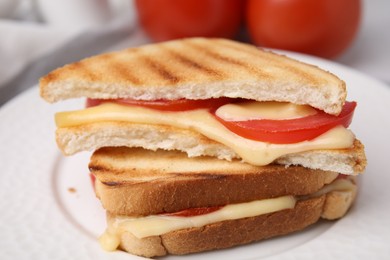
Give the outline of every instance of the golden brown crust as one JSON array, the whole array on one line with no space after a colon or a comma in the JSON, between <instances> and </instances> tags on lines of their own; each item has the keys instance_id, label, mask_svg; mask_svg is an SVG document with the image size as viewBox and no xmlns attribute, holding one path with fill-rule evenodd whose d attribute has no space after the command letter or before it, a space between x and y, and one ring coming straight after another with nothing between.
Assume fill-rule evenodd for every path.
<instances>
[{"instance_id":1,"label":"golden brown crust","mask_svg":"<svg viewBox=\"0 0 390 260\"><path fill-rule=\"evenodd\" d=\"M129 154L129 148L105 148L93 154L90 164L90 170L96 177L96 192L106 210L114 214L131 215L146 215L167 212L173 212L188 208L231 204L286 195L305 195L313 193L332 181L337 177L339 173L313 170L297 166L286 167L279 165L271 165L263 167L254 166L236 161L230 162L209 157L188 158L185 154L174 151L148 151L141 149L131 149Z\"/></svg>"},{"instance_id":2,"label":"golden brown crust","mask_svg":"<svg viewBox=\"0 0 390 260\"><path fill-rule=\"evenodd\" d=\"M350 148L354 151L355 151L353 158L354 159L353 162L349 163L353 166L354 172L359 173L363 173L367 165L367 161L364 148L365 148L363 144L358 140L356 139L352 148ZM344 152L345 154L349 152L351 150L345 149L344 148Z\"/></svg>"},{"instance_id":3,"label":"golden brown crust","mask_svg":"<svg viewBox=\"0 0 390 260\"><path fill-rule=\"evenodd\" d=\"M323 150L318 150L293 154L289 154L285 156L278 158L275 162L279 164L288 165L301 165L313 169L326 169L330 171L335 171L344 174L356 175L364 172L367 162L363 144L357 139L355 139L353 145L350 147L345 149Z\"/></svg>"},{"instance_id":4,"label":"golden brown crust","mask_svg":"<svg viewBox=\"0 0 390 260\"><path fill-rule=\"evenodd\" d=\"M226 248L287 234L300 230L318 221L322 213L325 200L324 196L303 201L299 201L294 209L290 209L264 215L236 220L230 220L208 225L204 227L187 229L171 232L164 235L139 239L126 231L121 238L121 248L130 253L148 257L161 256L167 254L185 254L218 249ZM143 248L143 242L147 246L147 250Z\"/></svg>"},{"instance_id":5,"label":"golden brown crust","mask_svg":"<svg viewBox=\"0 0 390 260\"><path fill-rule=\"evenodd\" d=\"M56 70L41 78L40 83L41 96L49 102L54 102L62 99L79 97L102 98L127 98L153 100L158 99L178 99L182 98L195 99L205 99L222 96L247 98L261 101L270 100L291 102L301 104L308 104L332 114L338 114L345 100L346 94L345 83L332 74L313 66L267 51L259 49L251 45L223 39L197 38L191 38L148 45L100 55L82 60L65 66Z\"/></svg>"},{"instance_id":6,"label":"golden brown crust","mask_svg":"<svg viewBox=\"0 0 390 260\"><path fill-rule=\"evenodd\" d=\"M133 254L149 257L162 256L168 254L186 254L226 248L249 243L295 232L315 223L321 218L332 220L343 217L352 205L356 197L357 188L355 185L352 190L338 191L333 191L321 196L298 201L294 208L254 217L235 220L230 220L207 225L203 227L179 230L158 236L147 237L140 239L128 232L124 232L120 239L120 245L121 249ZM109 214L107 216L109 222L116 216Z\"/></svg>"}]
</instances>

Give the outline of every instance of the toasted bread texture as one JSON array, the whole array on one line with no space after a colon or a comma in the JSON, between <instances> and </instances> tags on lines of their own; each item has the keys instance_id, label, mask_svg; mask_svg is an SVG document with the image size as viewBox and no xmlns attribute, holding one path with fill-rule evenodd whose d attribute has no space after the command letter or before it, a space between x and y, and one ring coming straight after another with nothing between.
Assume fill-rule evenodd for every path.
<instances>
[{"instance_id":1,"label":"toasted bread texture","mask_svg":"<svg viewBox=\"0 0 390 260\"><path fill-rule=\"evenodd\" d=\"M186 254L219 249L227 248L286 234L301 230L317 222L321 217L327 219L337 219L343 216L352 204L356 194L356 191L343 191L344 195L341 197L333 192L314 198L298 201L295 208L258 216L235 220L230 220L207 225L203 227L180 230L167 233L162 235L142 238L138 238L128 232L124 232L120 238L120 248L132 254L148 257L162 256L168 254ZM108 213L107 218L109 223L115 219L114 215ZM351 198L344 201L344 196Z\"/></svg>"},{"instance_id":2,"label":"toasted bread texture","mask_svg":"<svg viewBox=\"0 0 390 260\"><path fill-rule=\"evenodd\" d=\"M139 148L107 147L96 151L91 158L90 169L96 178L95 191L107 213L108 227L115 221L116 216L144 216L181 211L190 208L227 205L288 195L293 195L297 200L296 207L254 217L218 222L195 228L188 228L169 232L161 235L138 238L129 232L122 229L118 231L121 249L132 254L149 257L162 256L168 254L185 254L232 247L295 232L315 223L321 218L332 220L343 217L350 208L356 198L357 188L354 177L342 177L338 173L310 169L298 166L287 167L273 164L261 167L248 164L235 160L230 162L212 157L203 157L189 158L184 154L177 151L151 151ZM347 178L351 183L348 188L331 185L339 178Z\"/></svg>"},{"instance_id":3,"label":"toasted bread texture","mask_svg":"<svg viewBox=\"0 0 390 260\"><path fill-rule=\"evenodd\" d=\"M140 216L169 212L174 212L189 208L200 207L217 206L288 195L298 196L312 194L337 178L338 173L329 171L313 170L299 166L286 167L281 165L255 166L235 160L230 162L212 157L204 157L188 158L185 154L175 151L151 151L140 149L120 147L122 148L103 148L95 152L92 157L89 165L91 173L96 176L95 187L96 193L105 209L113 214L119 215Z\"/></svg>"},{"instance_id":4,"label":"toasted bread texture","mask_svg":"<svg viewBox=\"0 0 390 260\"><path fill-rule=\"evenodd\" d=\"M120 146L135 147L141 147L152 150L162 149L167 150L177 150L186 152L189 157L210 156L226 160L241 159L231 148L209 139L194 131L159 125L131 124L124 122L100 122L92 124L61 128L57 129L56 136L57 143L61 150L66 154L72 154L76 152L85 150L94 151L101 147L116 147ZM328 171L332 171L345 174L356 174L360 173L364 170L366 163L364 148L360 141L355 140L354 145L348 149L330 150L318 150L286 155L277 159L275 163L286 165L298 165L313 169L318 169Z\"/></svg>"},{"instance_id":5,"label":"toasted bread texture","mask_svg":"<svg viewBox=\"0 0 390 260\"><path fill-rule=\"evenodd\" d=\"M146 100L167 99L171 100L184 98L189 99L204 99L222 97L237 97L262 101L282 101L300 104L307 104L331 114L338 114L341 110L346 97L345 83L334 75L317 67L310 65L246 44L223 39L197 38L190 38L143 46L100 55L85 59L65 66L55 70L40 79L40 94L46 101L53 102L70 98L84 97L104 99L128 98Z\"/></svg>"}]
</instances>

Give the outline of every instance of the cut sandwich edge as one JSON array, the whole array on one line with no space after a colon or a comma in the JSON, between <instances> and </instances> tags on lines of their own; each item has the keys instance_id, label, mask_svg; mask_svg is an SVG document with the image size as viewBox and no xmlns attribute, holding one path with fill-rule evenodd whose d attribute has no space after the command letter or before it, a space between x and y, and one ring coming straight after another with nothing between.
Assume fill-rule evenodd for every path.
<instances>
[{"instance_id":1,"label":"cut sandwich edge","mask_svg":"<svg viewBox=\"0 0 390 260\"><path fill-rule=\"evenodd\" d=\"M298 201L294 208L242 219L230 220L215 223L200 227L179 230L156 236L142 238L138 238L129 232L124 232L120 237L120 244L119 248L130 253L148 257L162 256L168 254L172 254L179 255L220 249L229 248L262 240L292 233L302 230L311 225L319 221L319 219L335 220L344 216L351 207L356 197L356 188L348 191L333 191L318 197L310 198ZM108 214L109 220L115 217ZM145 244L147 250L141 250ZM349 197L346 201L345 197Z\"/></svg>"}]
</instances>

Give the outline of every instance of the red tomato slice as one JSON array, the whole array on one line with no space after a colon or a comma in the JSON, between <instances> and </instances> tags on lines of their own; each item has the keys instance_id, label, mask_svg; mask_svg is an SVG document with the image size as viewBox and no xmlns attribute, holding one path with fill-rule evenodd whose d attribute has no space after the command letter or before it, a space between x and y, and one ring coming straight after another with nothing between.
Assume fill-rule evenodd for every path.
<instances>
[{"instance_id":1,"label":"red tomato slice","mask_svg":"<svg viewBox=\"0 0 390 260\"><path fill-rule=\"evenodd\" d=\"M280 144L287 144L300 142L313 139L338 125L348 127L352 120L354 110L356 106L356 102L346 102L341 112L338 116L329 115L322 111L318 110L317 114L301 118L285 120L271 120L265 119L259 120L237 121L226 121L214 114L217 120L223 124L227 128L231 131L242 137L258 141Z\"/></svg>"},{"instance_id":2,"label":"red tomato slice","mask_svg":"<svg viewBox=\"0 0 390 260\"><path fill-rule=\"evenodd\" d=\"M107 100L91 99L87 99L86 106L87 107L95 106L105 102L113 102L122 104L127 105L133 105L146 107L159 110L168 111L181 111L197 109L204 108L214 109L228 103L231 103L233 99L225 97L210 99L202 100L191 100L187 99L171 100L154 100L150 101L144 100L122 99Z\"/></svg>"},{"instance_id":3,"label":"red tomato slice","mask_svg":"<svg viewBox=\"0 0 390 260\"><path fill-rule=\"evenodd\" d=\"M90 173L89 175L92 186L95 192L95 186L96 178L94 174Z\"/></svg>"},{"instance_id":4,"label":"red tomato slice","mask_svg":"<svg viewBox=\"0 0 390 260\"><path fill-rule=\"evenodd\" d=\"M180 211L172 213L165 213L160 215L162 215L166 216L185 217L189 217L207 214L214 212L222 208L222 206L214 206L212 207L205 207L193 208Z\"/></svg>"},{"instance_id":5,"label":"red tomato slice","mask_svg":"<svg viewBox=\"0 0 390 260\"><path fill-rule=\"evenodd\" d=\"M108 101L109 100L95 99L87 98L85 103L85 107L87 108L96 106L100 105L100 104Z\"/></svg>"},{"instance_id":6,"label":"red tomato slice","mask_svg":"<svg viewBox=\"0 0 390 260\"><path fill-rule=\"evenodd\" d=\"M339 174L336 179L336 180L339 179L347 179L351 176L350 175L344 174Z\"/></svg>"}]
</instances>

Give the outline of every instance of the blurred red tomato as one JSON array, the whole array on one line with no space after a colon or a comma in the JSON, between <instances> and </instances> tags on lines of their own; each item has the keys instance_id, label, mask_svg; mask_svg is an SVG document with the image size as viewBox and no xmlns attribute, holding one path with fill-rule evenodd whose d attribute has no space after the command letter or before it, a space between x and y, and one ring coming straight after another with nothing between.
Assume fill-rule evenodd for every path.
<instances>
[{"instance_id":1,"label":"blurred red tomato","mask_svg":"<svg viewBox=\"0 0 390 260\"><path fill-rule=\"evenodd\" d=\"M360 21L361 11L361 0L248 0L246 12L246 16L248 29L251 39L257 44L262 46L289 50L311 54L327 58L332 58L340 54L350 45L357 33Z\"/></svg>"},{"instance_id":2,"label":"blurred red tomato","mask_svg":"<svg viewBox=\"0 0 390 260\"><path fill-rule=\"evenodd\" d=\"M144 29L154 41L161 41L179 38L200 36L209 37L216 37L233 38L237 33L241 24L244 8L245 1L239 0L136 0L136 6L140 22Z\"/></svg>"}]
</instances>

